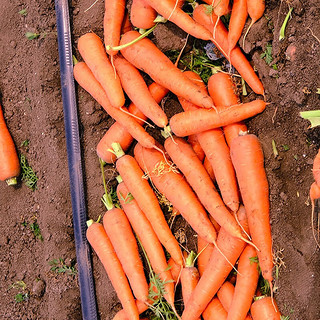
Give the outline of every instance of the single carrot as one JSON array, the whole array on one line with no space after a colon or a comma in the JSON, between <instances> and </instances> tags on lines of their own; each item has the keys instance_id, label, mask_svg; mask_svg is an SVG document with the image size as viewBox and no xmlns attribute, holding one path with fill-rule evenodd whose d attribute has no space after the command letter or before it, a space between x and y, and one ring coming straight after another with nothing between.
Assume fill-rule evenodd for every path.
<instances>
[{"instance_id":1,"label":"single carrot","mask_svg":"<svg viewBox=\"0 0 320 320\"><path fill-rule=\"evenodd\" d=\"M313 237L318 247L320 247L320 222L320 218L318 215L317 230L315 228L314 224L315 200L320 199L320 188L316 182L315 182L311 185L309 195L310 195L310 199L312 207L311 220L311 225Z\"/></svg>"},{"instance_id":2,"label":"single carrot","mask_svg":"<svg viewBox=\"0 0 320 320\"><path fill-rule=\"evenodd\" d=\"M123 18L121 30L121 34L123 34L127 32L132 30L133 28L129 18L129 14L127 9L126 8L125 13L124 18Z\"/></svg>"},{"instance_id":3,"label":"single carrot","mask_svg":"<svg viewBox=\"0 0 320 320\"><path fill-rule=\"evenodd\" d=\"M150 119L158 126L164 128L168 124L168 120L166 115L160 106L156 102L152 96L143 78L138 70L129 62L119 55L114 58L114 64L118 74L121 81L122 86L124 90L127 94L130 99L136 106L146 117Z\"/></svg>"},{"instance_id":4,"label":"single carrot","mask_svg":"<svg viewBox=\"0 0 320 320\"><path fill-rule=\"evenodd\" d=\"M157 12L149 5L144 1L146 0L133 0L132 3L130 15L130 19L133 25L137 28L143 29L147 29L152 28L155 24L154 20L155 20L157 16Z\"/></svg>"},{"instance_id":5,"label":"single carrot","mask_svg":"<svg viewBox=\"0 0 320 320\"><path fill-rule=\"evenodd\" d=\"M127 316L127 315L124 309L118 311L114 317L113 316L113 320L131 320L131 318ZM138 300L135 301L139 314L141 314L147 310L149 308L148 305ZM105 319L108 320L110 319L109 314L108 317ZM150 302L152 302L151 300Z\"/></svg>"},{"instance_id":6,"label":"single carrot","mask_svg":"<svg viewBox=\"0 0 320 320\"><path fill-rule=\"evenodd\" d=\"M128 189L150 222L157 236L160 241L171 255L177 264L178 263L181 267L183 264L183 260L181 251L178 243L171 231L167 223L160 207L156 196L147 181L144 177L144 173L137 162L133 157L124 154L118 144L113 145L118 159L116 163L116 167Z\"/></svg>"},{"instance_id":7,"label":"single carrot","mask_svg":"<svg viewBox=\"0 0 320 320\"><path fill-rule=\"evenodd\" d=\"M230 262L233 266L243 250L245 246L245 242L238 238L231 236L225 229L221 228L218 235L217 241L217 245L220 251L215 247L210 258L209 264L207 266L186 306L182 315L182 320L196 320L202 313L206 307L223 283L232 269ZM241 205L238 214L239 220L243 228L247 231L248 229L244 208Z\"/></svg>"},{"instance_id":8,"label":"single carrot","mask_svg":"<svg viewBox=\"0 0 320 320\"><path fill-rule=\"evenodd\" d=\"M155 145L155 141L133 117L118 109L111 106L106 94L99 82L95 78L92 72L84 62L80 62L75 64L74 69L74 76L79 85L92 95L93 98L104 108L106 112L127 130L136 140L140 142L147 147L151 148ZM121 108L124 110L126 108Z\"/></svg>"},{"instance_id":9,"label":"single carrot","mask_svg":"<svg viewBox=\"0 0 320 320\"><path fill-rule=\"evenodd\" d=\"M143 302L147 302L148 298L148 284L145 276L142 262L139 255L137 243L130 224L124 212L119 208L114 207L111 196L106 193L103 198L103 201L107 208L107 211L103 218L103 226L110 240L119 259L131 286L133 292L136 298L137 299Z\"/></svg>"},{"instance_id":10,"label":"single carrot","mask_svg":"<svg viewBox=\"0 0 320 320\"><path fill-rule=\"evenodd\" d=\"M270 285L273 279L272 272L273 265L272 250L272 243L270 222L269 209L269 188L264 165L264 158L261 145L257 137L251 134L245 134L245 135L234 138L231 144L230 149L231 158L235 168L238 181L243 202L247 212L249 227L253 243L259 248L258 256L262 274L265 279L269 281Z\"/></svg>"},{"instance_id":11,"label":"single carrot","mask_svg":"<svg viewBox=\"0 0 320 320\"><path fill-rule=\"evenodd\" d=\"M105 9L103 25L104 29L104 42L106 46L114 47L119 45L120 40L120 36L123 19L125 14L125 10L126 2L125 0L105 0ZM118 51L114 50L110 50L106 49L107 53L112 56L117 54Z\"/></svg>"},{"instance_id":12,"label":"single carrot","mask_svg":"<svg viewBox=\"0 0 320 320\"><path fill-rule=\"evenodd\" d=\"M215 177L213 169L211 164L207 157L205 157L203 163L203 165L207 172L213 182L216 180Z\"/></svg>"},{"instance_id":13,"label":"single carrot","mask_svg":"<svg viewBox=\"0 0 320 320\"><path fill-rule=\"evenodd\" d=\"M78 43L78 49L82 57L91 71L94 75L94 76L101 85L106 93L109 100L112 106L119 108L125 104L125 99L119 78L116 74L108 58L103 44L100 38L96 34L92 33L87 33L79 38Z\"/></svg>"},{"instance_id":14,"label":"single carrot","mask_svg":"<svg viewBox=\"0 0 320 320\"><path fill-rule=\"evenodd\" d=\"M143 37L143 39L121 50L122 55L137 68L147 73L157 83L167 88L175 94L183 97L197 105L208 108L212 108L213 105L212 100L207 94L205 95L198 90L197 86L190 81L177 67L175 67L168 57L163 54L149 39ZM139 33L135 31L129 31L121 38L121 46L136 39L139 35Z\"/></svg>"},{"instance_id":15,"label":"single carrot","mask_svg":"<svg viewBox=\"0 0 320 320\"><path fill-rule=\"evenodd\" d=\"M227 109L231 106L240 103L240 99L236 93L236 88L234 84L230 75L225 73L220 72L214 74L209 78L208 85L208 90L211 97L212 97L218 111ZM231 142L234 137L238 136L240 131L247 132L247 128L244 123L238 122L223 127L224 134L229 147Z\"/></svg>"},{"instance_id":16,"label":"single carrot","mask_svg":"<svg viewBox=\"0 0 320 320\"><path fill-rule=\"evenodd\" d=\"M182 295L184 304L186 305L193 291L198 283L200 276L198 270L194 265L196 255L192 250L186 259L185 267L182 270L181 275L181 279Z\"/></svg>"},{"instance_id":17,"label":"single carrot","mask_svg":"<svg viewBox=\"0 0 320 320\"><path fill-rule=\"evenodd\" d=\"M19 160L15 146L5 121L1 105L0 106L0 181L6 181L8 185L17 185L17 178L20 173L20 165Z\"/></svg>"},{"instance_id":18,"label":"single carrot","mask_svg":"<svg viewBox=\"0 0 320 320\"><path fill-rule=\"evenodd\" d=\"M243 29L245 25L248 14L247 7L247 0L234 0L233 3L230 20L229 23L228 44L229 51L228 56L230 56L230 53L236 45L241 36Z\"/></svg>"},{"instance_id":19,"label":"single carrot","mask_svg":"<svg viewBox=\"0 0 320 320\"><path fill-rule=\"evenodd\" d=\"M201 109L179 113L173 116L170 120L170 126L172 130L176 135L181 137L224 126L247 119L256 115L264 110L267 104L262 100L255 100L248 103L234 105L224 110L217 112L214 110Z\"/></svg>"},{"instance_id":20,"label":"single carrot","mask_svg":"<svg viewBox=\"0 0 320 320\"><path fill-rule=\"evenodd\" d=\"M201 277L208 263L212 252L213 252L214 246L212 243L209 243L205 241L202 237L199 236L197 237L198 241L198 252L197 265L199 272L199 273Z\"/></svg>"},{"instance_id":21,"label":"single carrot","mask_svg":"<svg viewBox=\"0 0 320 320\"><path fill-rule=\"evenodd\" d=\"M188 138L188 142L194 151L200 161L204 161L205 155L205 154L198 140L197 135L190 135Z\"/></svg>"},{"instance_id":22,"label":"single carrot","mask_svg":"<svg viewBox=\"0 0 320 320\"><path fill-rule=\"evenodd\" d=\"M87 221L88 227L86 234L88 240L90 244L98 256L105 269L112 284L124 309L124 314L130 319L139 319L139 313L130 287L122 266L117 256L109 238L106 233L104 228L102 224L93 222L93 220Z\"/></svg>"},{"instance_id":23,"label":"single carrot","mask_svg":"<svg viewBox=\"0 0 320 320\"><path fill-rule=\"evenodd\" d=\"M124 151L127 151L134 139L130 133L119 123L115 122L108 130L100 141L97 146L97 153L99 157L107 163L114 163L116 159L115 153L111 152L112 149L111 144L115 141L119 143ZM156 102L159 103L167 94L169 90L161 86L156 83L152 83L149 87L149 91ZM136 120L141 126L143 124L143 120L147 120L146 116L138 109L134 103L131 103L128 108L128 111L133 115L137 117ZM137 119L140 118L141 120Z\"/></svg>"},{"instance_id":24,"label":"single carrot","mask_svg":"<svg viewBox=\"0 0 320 320\"><path fill-rule=\"evenodd\" d=\"M274 298L273 300L269 297L262 297L257 300L253 303L251 307L251 311L252 319L255 320L281 320L281 315L276 304Z\"/></svg>"},{"instance_id":25,"label":"single carrot","mask_svg":"<svg viewBox=\"0 0 320 320\"><path fill-rule=\"evenodd\" d=\"M216 298L216 297L212 299L204 311L203 310L202 316L204 320L226 320L227 318L227 313L225 309L223 307L218 298Z\"/></svg>"},{"instance_id":26,"label":"single carrot","mask_svg":"<svg viewBox=\"0 0 320 320\"><path fill-rule=\"evenodd\" d=\"M244 48L245 40L245 39L249 31L253 24L257 21L263 16L265 9L265 0L247 0L247 7L248 13L250 17L252 20L244 36L243 41L243 46Z\"/></svg>"},{"instance_id":27,"label":"single carrot","mask_svg":"<svg viewBox=\"0 0 320 320\"><path fill-rule=\"evenodd\" d=\"M134 154L137 161L142 168L148 175L151 180L160 193L165 195L165 196L179 211L193 229L209 243L215 243L216 237L216 231L201 204L184 178L173 166L168 164L162 153L154 149L148 149L143 147L139 144L137 144L134 150Z\"/></svg>"},{"instance_id":28,"label":"single carrot","mask_svg":"<svg viewBox=\"0 0 320 320\"><path fill-rule=\"evenodd\" d=\"M237 211L239 204L239 195L237 183L233 166L230 157L230 153L222 132L220 128L218 128L198 133L196 136L199 143L202 149L206 155L212 167L223 199L225 203L233 212ZM198 85L200 90L203 92L207 92L201 77L193 72L185 72L188 78ZM179 98L180 103L185 111L190 111L199 109L199 108L183 99ZM221 102L218 98L217 102Z\"/></svg>"},{"instance_id":29,"label":"single carrot","mask_svg":"<svg viewBox=\"0 0 320 320\"><path fill-rule=\"evenodd\" d=\"M189 144L181 138L174 137L173 139L169 138L166 140L164 146L170 157L184 175L190 185L197 195L202 204L219 225L225 229L231 234L236 237L243 238L240 226L237 223L235 219L227 209L224 204L211 179L200 161ZM237 204L236 209L238 208L239 204ZM202 143L201 139L199 143Z\"/></svg>"},{"instance_id":30,"label":"single carrot","mask_svg":"<svg viewBox=\"0 0 320 320\"><path fill-rule=\"evenodd\" d=\"M257 254L255 249L251 246L247 245L241 255L239 259L238 268L238 273L233 297L231 305L228 311L228 316L227 320L243 320L246 316L250 309L255 292L258 284L259 274Z\"/></svg>"},{"instance_id":31,"label":"single carrot","mask_svg":"<svg viewBox=\"0 0 320 320\"><path fill-rule=\"evenodd\" d=\"M231 63L236 69L242 77L248 84L255 93L263 95L264 93L264 89L262 84L249 62L239 47L237 46L230 52L230 56L228 56L229 51L228 38L228 32L227 30L221 21L216 22L218 17L208 9L208 6L204 5L200 5L195 8L193 14L193 18L198 22L204 26L211 32L213 33L215 27L215 36L213 42L222 53Z\"/></svg>"},{"instance_id":32,"label":"single carrot","mask_svg":"<svg viewBox=\"0 0 320 320\"><path fill-rule=\"evenodd\" d=\"M181 266L176 263L172 257L170 257L168 261L168 266L170 273L171 271L172 277L173 279L176 284L179 284L181 279Z\"/></svg>"},{"instance_id":33,"label":"single carrot","mask_svg":"<svg viewBox=\"0 0 320 320\"><path fill-rule=\"evenodd\" d=\"M210 40L212 36L208 30L195 21L186 13L178 6L178 1L168 0L164 0L160 1L156 0L145 0L147 4L148 4L152 7L162 16L175 24L187 33L199 39L206 40Z\"/></svg>"},{"instance_id":34,"label":"single carrot","mask_svg":"<svg viewBox=\"0 0 320 320\"><path fill-rule=\"evenodd\" d=\"M171 273L168 267L165 255L162 246L155 233L149 221L138 205L136 201L123 182L121 182L117 187L117 192L118 198L123 209L129 220L132 227L140 241L147 255L153 270L156 275L165 283L164 288L164 296L170 305L174 307L174 285Z\"/></svg>"},{"instance_id":35,"label":"single carrot","mask_svg":"<svg viewBox=\"0 0 320 320\"><path fill-rule=\"evenodd\" d=\"M318 186L320 187L320 148L317 154L314 159L313 164L313 168L312 170L314 179Z\"/></svg>"}]
</instances>

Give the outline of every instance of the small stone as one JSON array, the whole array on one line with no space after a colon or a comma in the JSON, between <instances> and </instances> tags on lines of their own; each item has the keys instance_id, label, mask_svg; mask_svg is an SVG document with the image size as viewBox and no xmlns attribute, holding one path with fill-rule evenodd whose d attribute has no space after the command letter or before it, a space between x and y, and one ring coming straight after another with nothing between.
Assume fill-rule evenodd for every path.
<instances>
[{"instance_id":1,"label":"small stone","mask_svg":"<svg viewBox=\"0 0 320 320\"><path fill-rule=\"evenodd\" d=\"M283 192L281 192L280 195L281 199L285 201L285 203L288 199L288 196Z\"/></svg>"},{"instance_id":2,"label":"small stone","mask_svg":"<svg viewBox=\"0 0 320 320\"><path fill-rule=\"evenodd\" d=\"M66 259L65 259L64 263L67 267L71 267L72 266L72 262L73 260L69 258L68 258Z\"/></svg>"},{"instance_id":3,"label":"small stone","mask_svg":"<svg viewBox=\"0 0 320 320\"><path fill-rule=\"evenodd\" d=\"M287 83L287 81L285 77L282 76L278 78L277 81L278 84L283 84Z\"/></svg>"},{"instance_id":4,"label":"small stone","mask_svg":"<svg viewBox=\"0 0 320 320\"><path fill-rule=\"evenodd\" d=\"M303 105L306 99L306 95L301 91L302 92L298 91L294 93L293 98L294 102L295 102L299 105Z\"/></svg>"},{"instance_id":5,"label":"small stone","mask_svg":"<svg viewBox=\"0 0 320 320\"><path fill-rule=\"evenodd\" d=\"M78 7L74 9L73 14L76 15L80 12L80 8Z\"/></svg>"},{"instance_id":6,"label":"small stone","mask_svg":"<svg viewBox=\"0 0 320 320\"><path fill-rule=\"evenodd\" d=\"M301 170L300 166L299 168L298 166L296 169L297 172L300 172Z\"/></svg>"},{"instance_id":7,"label":"small stone","mask_svg":"<svg viewBox=\"0 0 320 320\"><path fill-rule=\"evenodd\" d=\"M309 165L313 165L313 159L309 158L310 159L307 159L306 163Z\"/></svg>"},{"instance_id":8,"label":"small stone","mask_svg":"<svg viewBox=\"0 0 320 320\"><path fill-rule=\"evenodd\" d=\"M294 36L290 36L288 39L289 42L295 42L295 37Z\"/></svg>"},{"instance_id":9,"label":"small stone","mask_svg":"<svg viewBox=\"0 0 320 320\"><path fill-rule=\"evenodd\" d=\"M278 75L278 71L273 69L270 69L269 74L270 77L276 77L274 76Z\"/></svg>"},{"instance_id":10,"label":"small stone","mask_svg":"<svg viewBox=\"0 0 320 320\"><path fill-rule=\"evenodd\" d=\"M294 44L290 44L287 48L285 53L286 57L286 59L290 61L294 61L296 56L296 49L297 49L295 45Z\"/></svg>"},{"instance_id":11,"label":"small stone","mask_svg":"<svg viewBox=\"0 0 320 320\"><path fill-rule=\"evenodd\" d=\"M17 44L16 41L12 40L11 42L10 40L10 45L12 48L16 48Z\"/></svg>"},{"instance_id":12,"label":"small stone","mask_svg":"<svg viewBox=\"0 0 320 320\"><path fill-rule=\"evenodd\" d=\"M39 279L37 279L33 284L32 292L34 296L38 297L38 298L42 297L45 291L46 285L46 284L43 280Z\"/></svg>"}]
</instances>

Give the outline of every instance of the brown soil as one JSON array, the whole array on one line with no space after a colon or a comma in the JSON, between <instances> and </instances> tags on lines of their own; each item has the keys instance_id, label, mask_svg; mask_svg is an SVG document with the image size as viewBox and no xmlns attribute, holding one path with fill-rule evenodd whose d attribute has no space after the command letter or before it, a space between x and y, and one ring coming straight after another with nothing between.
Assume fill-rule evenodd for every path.
<instances>
[{"instance_id":1,"label":"brown soil","mask_svg":"<svg viewBox=\"0 0 320 320\"><path fill-rule=\"evenodd\" d=\"M1 17L0 80L1 101L7 123L19 151L25 155L39 177L38 188L33 192L20 182L15 188L0 184L1 231L0 240L1 292L0 319L48 319L52 320L81 319L81 311L77 276L51 271L50 260L62 258L69 268L75 263L71 204L69 192L67 161L61 96L54 1L13 0L0 2ZM286 31L286 39L280 43L278 39L279 29L288 10L286 1L266 1L266 15L253 27L248 36L245 49L255 65L265 87L267 100L272 102L264 113L248 122L250 131L258 135L263 145L270 188L272 234L275 251L282 252L285 267L281 267L275 285L278 289L275 297L283 314L294 320L320 320L319 253L312 237L310 217L311 209L308 197L308 190L312 181L312 161L320 144L319 130L308 130L308 123L299 117L299 111L319 108L320 95L316 94L316 89L319 85L320 49L320 0L303 2L298 0L291 1L294 10ZM98 161L95 150L97 144L112 121L92 98L79 87L78 92L80 123L86 182L86 197L89 217L96 219L104 210L100 198L103 192ZM92 9L84 11L92 4L92 0L72 0L71 7L75 48L78 37L88 31L93 31L102 36L103 1L98 1ZM101 265L93 254L93 260L98 308L101 319L111 319L120 306ZM157 44L168 49L177 44L177 40L167 35L171 28L162 27L155 33ZM272 43L274 60L271 64L277 64L277 71L269 66L260 57L268 42ZM179 108L177 101L170 94L164 106L170 115ZM40 228L43 241L35 237L29 226L36 220ZM36 40L27 40L25 36L26 31L38 32L42 35ZM28 292L28 301L15 302L15 295ZM24 281L26 289L9 288L18 281ZM273 156L272 139L276 142L279 153L277 158ZM20 145L27 138L30 142L28 150ZM180 220L177 228L186 229L186 223ZM25 17L17 12L23 9L28 10ZM185 244L190 248L195 244L190 242ZM285 151L283 145L289 145L289 150Z\"/></svg>"}]
</instances>

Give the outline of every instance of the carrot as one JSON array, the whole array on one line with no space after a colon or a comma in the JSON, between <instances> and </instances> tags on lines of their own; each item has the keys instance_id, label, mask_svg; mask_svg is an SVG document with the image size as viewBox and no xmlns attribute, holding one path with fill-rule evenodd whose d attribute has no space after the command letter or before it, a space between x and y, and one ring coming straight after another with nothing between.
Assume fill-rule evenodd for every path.
<instances>
[{"instance_id":1,"label":"carrot","mask_svg":"<svg viewBox=\"0 0 320 320\"><path fill-rule=\"evenodd\" d=\"M127 151L130 146L134 140L132 136L122 125L117 122L115 122L108 130L100 141L97 146L97 153L99 157L107 163L115 163L116 157L114 153L110 151L112 148L111 146L112 142L117 141L121 146L124 151ZM165 96L169 90L161 86L156 83L152 83L149 87L149 91L156 102L159 103ZM135 116L143 120L147 119L145 115L138 109L134 103L131 103L128 108L128 111ZM140 120L135 118L137 122L141 125L144 123Z\"/></svg>"},{"instance_id":2,"label":"carrot","mask_svg":"<svg viewBox=\"0 0 320 320\"><path fill-rule=\"evenodd\" d=\"M211 164L225 204L233 211L237 211L239 204L239 195L237 183L233 166L230 157L229 149L226 143L220 128L198 133L196 137L200 145ZM193 72L184 72L188 77L199 86L199 90L206 93L206 88L199 75L198 75ZM199 109L199 108L183 99L179 98L180 103L185 111L190 111Z\"/></svg>"},{"instance_id":3,"label":"carrot","mask_svg":"<svg viewBox=\"0 0 320 320\"><path fill-rule=\"evenodd\" d=\"M249 134L234 138L231 144L230 149L231 158L235 168L238 181L243 202L247 212L249 227L253 242L259 249L258 256L262 274L265 279L269 281L270 285L273 279L272 274L273 263L272 254L272 244L269 211L269 188L264 165L264 158L262 148L258 139L255 135Z\"/></svg>"},{"instance_id":4,"label":"carrot","mask_svg":"<svg viewBox=\"0 0 320 320\"><path fill-rule=\"evenodd\" d=\"M319 231L320 219L318 216L317 229L317 235L314 225L314 219L315 205L315 201L316 199L320 199L320 188L316 182L315 182L311 185L310 189L310 193L309 193L312 206L311 220L311 224L313 237L318 247L320 247L319 237L320 239Z\"/></svg>"},{"instance_id":5,"label":"carrot","mask_svg":"<svg viewBox=\"0 0 320 320\"><path fill-rule=\"evenodd\" d=\"M227 30L221 21L216 22L218 17L211 12L206 5L200 5L195 8L193 14L193 18L198 22L204 26L211 32L213 33L215 27L215 36L213 42L222 53L231 63L236 69L242 77L248 84L255 93L264 95L264 89L262 84L249 62L239 47L237 46L230 52L230 56L228 56L229 51L228 38L228 32Z\"/></svg>"},{"instance_id":6,"label":"carrot","mask_svg":"<svg viewBox=\"0 0 320 320\"><path fill-rule=\"evenodd\" d=\"M214 245L211 243L206 242L202 237L198 236L197 238L198 240L198 252L197 265L199 272L199 273L201 277L208 263L212 252L214 248Z\"/></svg>"},{"instance_id":7,"label":"carrot","mask_svg":"<svg viewBox=\"0 0 320 320\"><path fill-rule=\"evenodd\" d=\"M114 317L113 320L130 320L132 319L128 317L124 309L118 311ZM138 310L139 314L141 314L147 310L148 310L149 306L144 303L138 300L136 300L135 302ZM108 320L110 319L109 316L105 319ZM151 303L153 302L151 301L150 301Z\"/></svg>"},{"instance_id":8,"label":"carrot","mask_svg":"<svg viewBox=\"0 0 320 320\"><path fill-rule=\"evenodd\" d=\"M112 284L124 309L124 312L129 319L139 319L139 313L127 279L122 266L117 256L109 238L106 233L103 226L99 223L92 222L94 221L92 220L87 221L88 227L86 234L88 240L90 244L98 256L105 269Z\"/></svg>"},{"instance_id":9,"label":"carrot","mask_svg":"<svg viewBox=\"0 0 320 320\"><path fill-rule=\"evenodd\" d=\"M143 29L147 29L152 28L155 24L154 20L155 20L157 16L157 12L149 5L144 1L146 0L133 0L132 3L130 15L130 19L133 25L137 28Z\"/></svg>"},{"instance_id":10,"label":"carrot","mask_svg":"<svg viewBox=\"0 0 320 320\"><path fill-rule=\"evenodd\" d=\"M92 72L84 62L80 62L75 64L74 69L74 76L79 85L89 92L98 103L104 108L106 112L127 130L136 140L140 142L147 147L151 148L155 145L155 141L134 118L116 108L112 107L109 101L105 92L99 82L95 78Z\"/></svg>"},{"instance_id":11,"label":"carrot","mask_svg":"<svg viewBox=\"0 0 320 320\"><path fill-rule=\"evenodd\" d=\"M113 68L108 58L103 44L100 38L96 34L92 33L87 33L79 38L78 43L78 49L81 55L85 62L105 91L110 102L112 106L119 108L125 104L125 99L121 85L119 77L115 73Z\"/></svg>"},{"instance_id":12,"label":"carrot","mask_svg":"<svg viewBox=\"0 0 320 320\"><path fill-rule=\"evenodd\" d=\"M251 309L251 313L253 320L279 320L281 319L281 315L275 302L273 298L273 300L269 297L264 297L257 300L252 304Z\"/></svg>"},{"instance_id":13,"label":"carrot","mask_svg":"<svg viewBox=\"0 0 320 320\"><path fill-rule=\"evenodd\" d=\"M320 187L320 148L315 158L314 159L313 164L313 168L312 170L314 179L319 187Z\"/></svg>"},{"instance_id":14,"label":"carrot","mask_svg":"<svg viewBox=\"0 0 320 320\"><path fill-rule=\"evenodd\" d=\"M225 310L229 313L230 308L234 294L235 289L234 285L229 282L230 281L225 281L217 293L217 296L222 305Z\"/></svg>"},{"instance_id":15,"label":"carrot","mask_svg":"<svg viewBox=\"0 0 320 320\"><path fill-rule=\"evenodd\" d=\"M136 159L139 164L148 175L151 180L160 193L165 195L165 196L181 214L195 231L209 243L215 243L216 237L216 231L209 219L203 207L184 178L177 171L173 166L168 164L162 153L154 149L148 149L143 147L138 143L133 151Z\"/></svg>"},{"instance_id":16,"label":"carrot","mask_svg":"<svg viewBox=\"0 0 320 320\"><path fill-rule=\"evenodd\" d=\"M216 297L212 299L202 314L204 320L226 320L227 318L227 313L225 309L223 307L218 298L216 298Z\"/></svg>"},{"instance_id":17,"label":"carrot","mask_svg":"<svg viewBox=\"0 0 320 320\"><path fill-rule=\"evenodd\" d=\"M106 46L114 47L119 45L120 40L120 36L123 19L125 14L125 10L126 2L125 0L105 0L105 9L103 26L104 28L104 42ZM117 54L118 51L114 50L110 50L106 49L107 53L112 56Z\"/></svg>"},{"instance_id":18,"label":"carrot","mask_svg":"<svg viewBox=\"0 0 320 320\"><path fill-rule=\"evenodd\" d=\"M213 100L218 110L224 110L233 105L240 103L239 98L236 93L236 88L229 74L220 72L213 75L209 78L208 85L208 89L209 93ZM247 127L242 122L238 122L223 127L224 134L226 139L229 146L231 142L234 137L238 136L240 131L247 132Z\"/></svg>"},{"instance_id":19,"label":"carrot","mask_svg":"<svg viewBox=\"0 0 320 320\"><path fill-rule=\"evenodd\" d=\"M179 282L180 284L181 276L181 266L176 263L175 262L172 258L171 256L170 259L168 261L168 267L172 275L173 280L178 284Z\"/></svg>"},{"instance_id":20,"label":"carrot","mask_svg":"<svg viewBox=\"0 0 320 320\"><path fill-rule=\"evenodd\" d=\"M137 68L147 73L154 81L168 89L178 96L181 96L199 106L210 108L213 106L212 100L206 93L205 95L198 90L197 86L190 81L178 68L174 66L170 59L163 54L149 39L143 38L142 40L127 47L122 49L121 52L124 57ZM120 43L123 45L130 42L138 37L139 33L135 31L130 31L123 36Z\"/></svg>"},{"instance_id":21,"label":"carrot","mask_svg":"<svg viewBox=\"0 0 320 320\"><path fill-rule=\"evenodd\" d=\"M115 67L118 73L122 86L124 90L127 94L130 99L136 106L146 117L150 119L158 126L163 128L168 124L168 120L166 115L160 106L156 102L152 96L143 78L138 70L129 62L120 56L115 56L114 61Z\"/></svg>"},{"instance_id":22,"label":"carrot","mask_svg":"<svg viewBox=\"0 0 320 320\"><path fill-rule=\"evenodd\" d=\"M125 10L125 14L122 22L121 33L122 34L123 34L127 32L132 30L133 28L129 18L129 15L128 10Z\"/></svg>"},{"instance_id":23,"label":"carrot","mask_svg":"<svg viewBox=\"0 0 320 320\"><path fill-rule=\"evenodd\" d=\"M203 163L203 165L207 172L213 182L216 180L215 177L213 169L211 164L207 157L205 157Z\"/></svg>"},{"instance_id":24,"label":"carrot","mask_svg":"<svg viewBox=\"0 0 320 320\"><path fill-rule=\"evenodd\" d=\"M238 238L231 236L225 229L221 228L218 235L217 241L217 245L223 254L215 247L210 258L210 260L197 286L193 292L186 306L182 315L182 320L194 320L199 317L225 280L232 269L230 263L234 265L243 250L245 246L245 242ZM238 212L239 216L239 220L241 224L246 231L248 230L244 208L241 205ZM229 259L229 262L225 259Z\"/></svg>"},{"instance_id":25,"label":"carrot","mask_svg":"<svg viewBox=\"0 0 320 320\"><path fill-rule=\"evenodd\" d=\"M176 135L181 137L224 126L247 119L256 115L264 110L267 104L262 100L255 100L248 103L234 105L225 110L217 112L214 110L201 109L179 113L173 116L170 120L170 126L172 130Z\"/></svg>"},{"instance_id":26,"label":"carrot","mask_svg":"<svg viewBox=\"0 0 320 320\"><path fill-rule=\"evenodd\" d=\"M227 320L241 320L245 318L247 314L250 309L255 292L258 284L259 274L257 255L256 250L251 246L247 245L247 246L242 253L239 259L238 269L239 273L237 277L234 293L231 305L228 311L228 316Z\"/></svg>"},{"instance_id":27,"label":"carrot","mask_svg":"<svg viewBox=\"0 0 320 320\"><path fill-rule=\"evenodd\" d=\"M177 264L178 263L181 267L183 264L183 260L181 251L178 243L171 231L167 223L160 207L156 196L145 178L143 172L134 158L123 153L119 146L117 146L116 154L118 158L116 165L116 167L128 189L150 222L157 236L160 241L171 255Z\"/></svg>"},{"instance_id":28,"label":"carrot","mask_svg":"<svg viewBox=\"0 0 320 320\"><path fill-rule=\"evenodd\" d=\"M139 255L137 243L128 219L122 209L114 207L111 200L111 204L107 203L107 212L103 218L103 226L111 242L125 272L128 278L133 292L136 298L141 301L147 302L148 296L148 284L145 276L142 262Z\"/></svg>"},{"instance_id":29,"label":"carrot","mask_svg":"<svg viewBox=\"0 0 320 320\"><path fill-rule=\"evenodd\" d=\"M197 195L202 204L220 226L224 228L230 233L236 237L243 238L240 226L237 223L235 219L227 209L224 204L211 179L190 145L183 139L174 137L173 139L169 138L165 141L165 148L173 162L175 163L184 175L190 185ZM236 207L238 209L238 203Z\"/></svg>"},{"instance_id":30,"label":"carrot","mask_svg":"<svg viewBox=\"0 0 320 320\"><path fill-rule=\"evenodd\" d=\"M234 0L229 23L228 44L229 51L228 56L230 56L230 53L236 45L241 36L243 28L244 28L248 14L247 7L247 0Z\"/></svg>"},{"instance_id":31,"label":"carrot","mask_svg":"<svg viewBox=\"0 0 320 320\"><path fill-rule=\"evenodd\" d=\"M199 273L197 269L194 265L196 255L192 250L186 259L186 263L184 268L182 269L181 276L182 295L184 304L186 305L191 295L199 280Z\"/></svg>"},{"instance_id":32,"label":"carrot","mask_svg":"<svg viewBox=\"0 0 320 320\"><path fill-rule=\"evenodd\" d=\"M131 225L140 241L147 255L153 270L165 284L164 286L165 290L164 296L170 305L174 306L174 285L171 273L167 268L168 267L165 255L162 246L155 233L150 223L127 188L123 182L118 185L117 190L118 198L123 209L129 220Z\"/></svg>"},{"instance_id":33,"label":"carrot","mask_svg":"<svg viewBox=\"0 0 320 320\"><path fill-rule=\"evenodd\" d=\"M0 181L6 181L8 185L17 185L17 178L20 173L20 165L19 160L13 140L6 125L1 105L0 106L0 164L1 162L0 169Z\"/></svg>"},{"instance_id":34,"label":"carrot","mask_svg":"<svg viewBox=\"0 0 320 320\"><path fill-rule=\"evenodd\" d=\"M193 20L189 15L180 9L178 5L178 1L168 0L164 0L160 1L156 0L145 0L147 4L148 4L152 7L162 16L175 24L187 33L191 35L196 38L204 40L210 40L212 36L209 31L198 23Z\"/></svg>"},{"instance_id":35,"label":"carrot","mask_svg":"<svg viewBox=\"0 0 320 320\"><path fill-rule=\"evenodd\" d=\"M248 13L250 17L252 20L244 36L243 41L243 46L244 48L245 40L245 39L249 31L253 24L257 21L262 17L265 10L265 0L247 0L247 7Z\"/></svg>"},{"instance_id":36,"label":"carrot","mask_svg":"<svg viewBox=\"0 0 320 320\"><path fill-rule=\"evenodd\" d=\"M205 157L205 154L200 144L196 135L190 135L188 138L188 142L197 156L200 161L203 161Z\"/></svg>"}]
</instances>

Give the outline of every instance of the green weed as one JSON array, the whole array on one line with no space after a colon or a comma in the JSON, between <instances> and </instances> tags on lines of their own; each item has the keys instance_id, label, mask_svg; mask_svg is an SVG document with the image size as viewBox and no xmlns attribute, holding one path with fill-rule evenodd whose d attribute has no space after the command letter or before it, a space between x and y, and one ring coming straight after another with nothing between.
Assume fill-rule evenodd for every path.
<instances>
[{"instance_id":1,"label":"green weed","mask_svg":"<svg viewBox=\"0 0 320 320\"><path fill-rule=\"evenodd\" d=\"M260 55L260 58L265 60L265 61L269 66L272 61L273 61L272 50L272 45L271 43L267 43L265 51Z\"/></svg>"},{"instance_id":2,"label":"green weed","mask_svg":"<svg viewBox=\"0 0 320 320\"><path fill-rule=\"evenodd\" d=\"M23 154L20 154L20 158L21 174L21 179L25 184L27 187L34 191L37 189L37 184L38 178L36 174L32 168L28 163L27 159L26 158Z\"/></svg>"},{"instance_id":3,"label":"green weed","mask_svg":"<svg viewBox=\"0 0 320 320\"><path fill-rule=\"evenodd\" d=\"M77 273L77 271L75 267L73 262L70 267L65 264L65 260L61 258L58 259L54 259L48 262L51 267L50 270L54 272L59 274L64 273L62 274L66 273L69 275L76 275Z\"/></svg>"}]
</instances>

